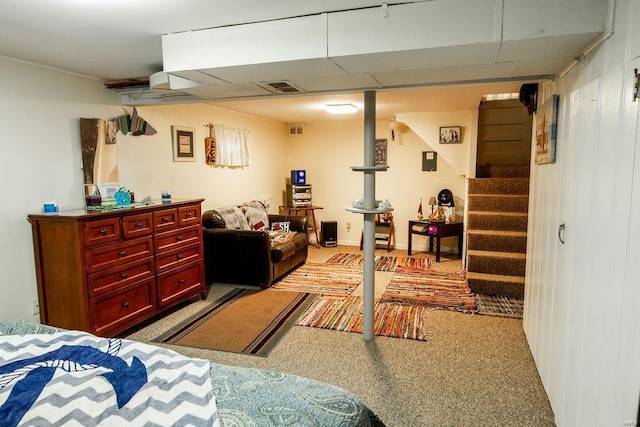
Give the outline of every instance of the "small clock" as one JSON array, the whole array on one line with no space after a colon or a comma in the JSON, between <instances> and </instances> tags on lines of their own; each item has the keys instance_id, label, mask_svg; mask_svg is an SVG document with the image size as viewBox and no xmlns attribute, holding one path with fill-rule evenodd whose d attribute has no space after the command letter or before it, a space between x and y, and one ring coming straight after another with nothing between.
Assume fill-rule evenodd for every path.
<instances>
[{"instance_id":1,"label":"small clock","mask_svg":"<svg viewBox=\"0 0 640 427\"><path fill-rule=\"evenodd\" d=\"M121 188L114 194L114 198L118 206L119 205L127 205L131 204L131 197L129 192L123 188Z\"/></svg>"},{"instance_id":2,"label":"small clock","mask_svg":"<svg viewBox=\"0 0 640 427\"><path fill-rule=\"evenodd\" d=\"M453 194L452 193L449 189L444 189L439 192L438 197L438 205L445 206L454 206Z\"/></svg>"}]
</instances>

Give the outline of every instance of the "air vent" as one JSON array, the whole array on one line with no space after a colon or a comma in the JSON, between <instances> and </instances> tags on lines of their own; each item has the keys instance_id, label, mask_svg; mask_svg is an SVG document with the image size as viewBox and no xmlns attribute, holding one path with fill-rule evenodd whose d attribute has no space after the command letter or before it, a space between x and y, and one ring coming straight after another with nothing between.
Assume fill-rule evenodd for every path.
<instances>
[{"instance_id":1,"label":"air vent","mask_svg":"<svg viewBox=\"0 0 640 427\"><path fill-rule=\"evenodd\" d=\"M304 134L304 125L289 125L289 136L300 136Z\"/></svg>"},{"instance_id":2,"label":"air vent","mask_svg":"<svg viewBox=\"0 0 640 427\"><path fill-rule=\"evenodd\" d=\"M282 81L280 82L267 82L266 84L272 88L276 90L276 92L285 93L296 93L301 91L297 88L286 82Z\"/></svg>"}]
</instances>

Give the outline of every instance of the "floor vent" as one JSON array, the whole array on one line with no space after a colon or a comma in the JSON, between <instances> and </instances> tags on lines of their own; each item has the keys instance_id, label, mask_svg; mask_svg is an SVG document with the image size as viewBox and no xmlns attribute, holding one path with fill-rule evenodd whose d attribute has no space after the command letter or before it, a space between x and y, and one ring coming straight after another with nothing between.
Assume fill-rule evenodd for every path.
<instances>
[{"instance_id":1,"label":"floor vent","mask_svg":"<svg viewBox=\"0 0 640 427\"><path fill-rule=\"evenodd\" d=\"M304 125L289 125L289 136L300 136L304 134Z\"/></svg>"}]
</instances>

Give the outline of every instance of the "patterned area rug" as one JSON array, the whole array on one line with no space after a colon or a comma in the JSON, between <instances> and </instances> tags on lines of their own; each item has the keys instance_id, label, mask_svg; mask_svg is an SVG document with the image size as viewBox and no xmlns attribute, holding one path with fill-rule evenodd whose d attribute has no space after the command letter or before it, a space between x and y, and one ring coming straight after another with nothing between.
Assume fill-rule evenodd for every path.
<instances>
[{"instance_id":1,"label":"patterned area rug","mask_svg":"<svg viewBox=\"0 0 640 427\"><path fill-rule=\"evenodd\" d=\"M343 265L312 263L309 262L304 265L291 272L278 282L272 285L270 289L312 293L328 297L343 297L351 294L362 281L363 277L362 271L358 269Z\"/></svg>"},{"instance_id":2,"label":"patterned area rug","mask_svg":"<svg viewBox=\"0 0 640 427\"><path fill-rule=\"evenodd\" d=\"M521 318L523 317L523 313L524 303L523 299L507 297L508 296L489 296L478 294L476 296L478 304L478 314L504 317Z\"/></svg>"},{"instance_id":3,"label":"patterned area rug","mask_svg":"<svg viewBox=\"0 0 640 427\"><path fill-rule=\"evenodd\" d=\"M431 269L433 260L427 258L409 257L383 256L375 256L375 271L396 271L398 267L407 267L419 269ZM365 261L363 255L359 254L338 253L330 258L325 262L328 264L336 264L357 267L361 267Z\"/></svg>"},{"instance_id":4,"label":"patterned area rug","mask_svg":"<svg viewBox=\"0 0 640 427\"><path fill-rule=\"evenodd\" d=\"M338 299L318 298L307 310L296 324L298 325L350 332L363 333L363 302L360 296L349 296L344 299ZM377 301L374 306L375 323L374 328L374 334L378 336L404 338L425 341L427 340L426 323L425 319L426 311L425 307L393 304Z\"/></svg>"},{"instance_id":5,"label":"patterned area rug","mask_svg":"<svg viewBox=\"0 0 640 427\"><path fill-rule=\"evenodd\" d=\"M380 300L381 302L413 305L457 311L468 313L476 313L478 309L476 299L468 285L465 270L454 272L427 270L420 270L409 268L399 268L393 276Z\"/></svg>"}]
</instances>

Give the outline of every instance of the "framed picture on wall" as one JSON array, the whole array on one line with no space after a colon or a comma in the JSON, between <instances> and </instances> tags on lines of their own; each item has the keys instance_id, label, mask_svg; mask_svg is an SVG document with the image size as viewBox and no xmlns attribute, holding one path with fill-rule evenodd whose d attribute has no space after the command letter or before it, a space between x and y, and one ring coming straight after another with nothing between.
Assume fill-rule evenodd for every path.
<instances>
[{"instance_id":1,"label":"framed picture on wall","mask_svg":"<svg viewBox=\"0 0 640 427\"><path fill-rule=\"evenodd\" d=\"M387 139L375 139L375 165L387 165Z\"/></svg>"},{"instance_id":2,"label":"framed picture on wall","mask_svg":"<svg viewBox=\"0 0 640 427\"><path fill-rule=\"evenodd\" d=\"M174 162L185 161L195 161L195 153L194 134L195 130L194 128L178 126L172 126L172 134L173 156Z\"/></svg>"},{"instance_id":3,"label":"framed picture on wall","mask_svg":"<svg viewBox=\"0 0 640 427\"><path fill-rule=\"evenodd\" d=\"M538 107L536 114L536 133L535 164L549 164L555 162L557 131L558 105L558 95L552 95L551 98Z\"/></svg>"},{"instance_id":4,"label":"framed picture on wall","mask_svg":"<svg viewBox=\"0 0 640 427\"><path fill-rule=\"evenodd\" d=\"M439 142L441 144L461 143L461 126L448 126L446 127L440 127Z\"/></svg>"}]
</instances>

